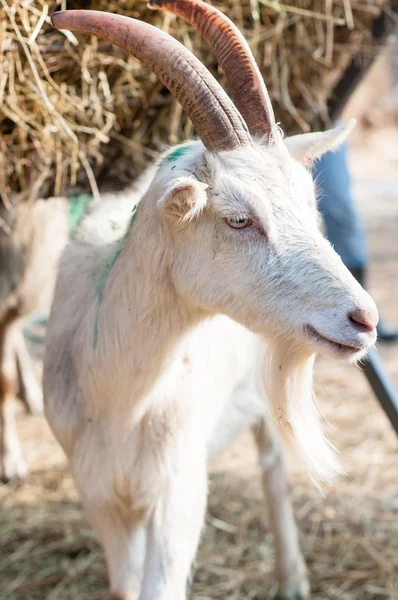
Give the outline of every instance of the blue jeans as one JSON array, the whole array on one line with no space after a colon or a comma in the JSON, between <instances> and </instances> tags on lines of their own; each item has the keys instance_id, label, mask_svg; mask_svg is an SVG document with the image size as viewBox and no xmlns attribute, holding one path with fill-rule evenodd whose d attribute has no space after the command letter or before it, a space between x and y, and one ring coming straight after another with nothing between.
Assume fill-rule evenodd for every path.
<instances>
[{"instance_id":1,"label":"blue jeans","mask_svg":"<svg viewBox=\"0 0 398 600\"><path fill-rule=\"evenodd\" d=\"M347 144L343 144L336 152L327 152L316 164L313 170L314 179L320 192L318 207L323 218L327 237L348 268L355 269L364 267L368 260L368 255L366 234L352 196L351 181L348 169L347 156Z\"/></svg>"}]
</instances>

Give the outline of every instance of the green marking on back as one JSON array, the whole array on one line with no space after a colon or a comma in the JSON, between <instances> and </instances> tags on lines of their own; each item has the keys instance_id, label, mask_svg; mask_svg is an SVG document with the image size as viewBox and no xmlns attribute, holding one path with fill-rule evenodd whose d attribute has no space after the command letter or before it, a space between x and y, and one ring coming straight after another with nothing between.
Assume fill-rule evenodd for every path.
<instances>
[{"instance_id":1,"label":"green marking on back","mask_svg":"<svg viewBox=\"0 0 398 600\"><path fill-rule=\"evenodd\" d=\"M164 161L166 162L173 162L177 160L177 159L185 154L192 148L192 144L187 144L182 146L178 146L175 150L165 156Z\"/></svg>"},{"instance_id":2,"label":"green marking on back","mask_svg":"<svg viewBox=\"0 0 398 600\"><path fill-rule=\"evenodd\" d=\"M68 199L69 205L68 221L69 229L69 236L72 237L76 232L81 222L87 211L88 206L93 196L86 194L81 195L73 196Z\"/></svg>"},{"instance_id":3,"label":"green marking on back","mask_svg":"<svg viewBox=\"0 0 398 600\"><path fill-rule=\"evenodd\" d=\"M98 339L98 327L99 313L103 298L104 292L109 275L117 262L122 252L129 237L131 229L138 213L139 202L133 209L129 225L124 236L120 239L114 252L109 258L105 265L100 272L93 272L93 276L98 299L94 330L94 348L96 347Z\"/></svg>"}]
</instances>

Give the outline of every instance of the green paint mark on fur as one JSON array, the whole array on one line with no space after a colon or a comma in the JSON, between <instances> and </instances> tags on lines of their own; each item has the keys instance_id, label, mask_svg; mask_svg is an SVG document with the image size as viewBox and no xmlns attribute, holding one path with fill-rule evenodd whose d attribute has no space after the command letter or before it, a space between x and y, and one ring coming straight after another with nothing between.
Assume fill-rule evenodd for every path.
<instances>
[{"instance_id":1,"label":"green paint mark on fur","mask_svg":"<svg viewBox=\"0 0 398 600\"><path fill-rule=\"evenodd\" d=\"M164 161L169 162L173 162L177 160L177 159L185 154L192 148L192 144L185 144L187 145L180 146L170 153L164 158Z\"/></svg>"},{"instance_id":2,"label":"green paint mark on fur","mask_svg":"<svg viewBox=\"0 0 398 600\"><path fill-rule=\"evenodd\" d=\"M69 205L69 212L68 216L69 232L71 238L76 232L81 222L87 211L88 206L93 196L86 194L81 195L73 196L68 199Z\"/></svg>"},{"instance_id":3,"label":"green paint mark on fur","mask_svg":"<svg viewBox=\"0 0 398 600\"><path fill-rule=\"evenodd\" d=\"M115 251L111 254L106 263L101 269L101 271L93 274L98 299L94 330L94 348L96 347L98 339L98 326L99 314L107 281L111 272L118 260L122 252L129 237L131 229L135 220L138 211L139 203L133 208L131 219L125 234L123 236L118 243Z\"/></svg>"}]
</instances>

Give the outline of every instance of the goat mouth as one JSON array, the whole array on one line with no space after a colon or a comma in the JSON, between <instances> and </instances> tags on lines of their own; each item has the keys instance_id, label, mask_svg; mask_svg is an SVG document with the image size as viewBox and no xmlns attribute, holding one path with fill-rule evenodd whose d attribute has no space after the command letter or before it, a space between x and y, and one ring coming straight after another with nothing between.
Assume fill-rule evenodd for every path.
<instances>
[{"instance_id":1,"label":"goat mouth","mask_svg":"<svg viewBox=\"0 0 398 600\"><path fill-rule=\"evenodd\" d=\"M352 344L348 344L337 341L331 338L325 336L318 332L315 328L308 324L304 328L307 335L316 345L320 345L336 354L345 355L353 355L360 352L364 350L363 346Z\"/></svg>"}]
</instances>

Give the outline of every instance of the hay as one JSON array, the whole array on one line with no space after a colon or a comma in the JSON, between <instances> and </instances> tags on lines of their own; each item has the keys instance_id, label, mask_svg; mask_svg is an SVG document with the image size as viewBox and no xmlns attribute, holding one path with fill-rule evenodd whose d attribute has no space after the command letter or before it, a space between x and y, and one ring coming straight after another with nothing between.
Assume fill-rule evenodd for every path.
<instances>
[{"instance_id":1,"label":"hay","mask_svg":"<svg viewBox=\"0 0 398 600\"><path fill-rule=\"evenodd\" d=\"M200 36L174 16L147 9L144 0L97 0L52 2L48 0L0 0L0 194L4 204L31 197L90 191L97 193L97 183L102 188L119 188L136 176L164 145L185 139L193 133L191 124L157 78L124 52L98 40L54 31L49 22L49 16L55 9L88 7L121 13L153 23L169 32L194 51L209 68L222 80L214 58ZM379 13L380 0L304 0L299 3L280 3L274 0L223 0L217 3L243 30L260 65L275 105L277 116L287 131L309 130L310 126L328 121L325 101L342 70L358 47L372 41L368 28L371 18Z\"/></svg>"}]
</instances>

